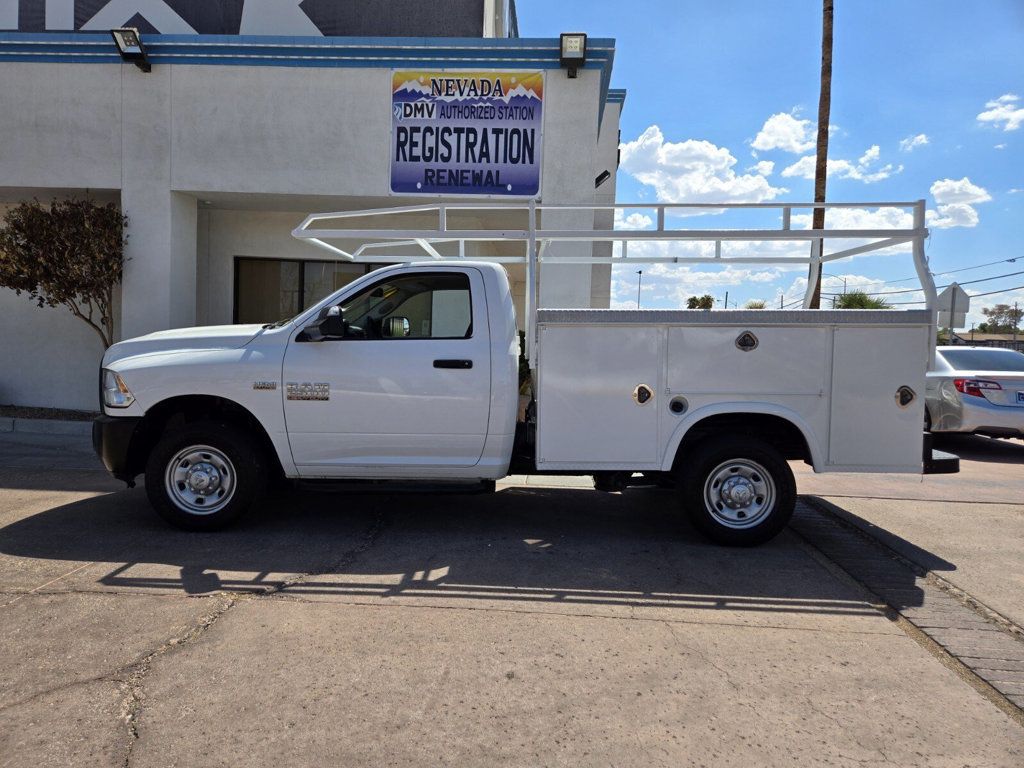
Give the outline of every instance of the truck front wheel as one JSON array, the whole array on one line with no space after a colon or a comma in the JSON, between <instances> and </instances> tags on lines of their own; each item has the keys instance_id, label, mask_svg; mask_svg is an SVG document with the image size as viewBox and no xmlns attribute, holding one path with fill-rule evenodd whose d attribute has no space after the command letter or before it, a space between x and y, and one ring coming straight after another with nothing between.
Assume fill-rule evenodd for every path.
<instances>
[{"instance_id":1,"label":"truck front wheel","mask_svg":"<svg viewBox=\"0 0 1024 768\"><path fill-rule=\"evenodd\" d=\"M735 546L752 546L768 541L783 529L793 514L796 496L795 482L791 469L779 451L769 444L753 438L737 437L722 437L703 445L696 450L692 462L681 469L678 483L684 507L695 527L703 534L717 543Z\"/></svg>"},{"instance_id":2,"label":"truck front wheel","mask_svg":"<svg viewBox=\"0 0 1024 768\"><path fill-rule=\"evenodd\" d=\"M151 504L159 515L174 526L188 530L208 531L222 528L236 519L251 506L263 489L265 473L261 469L260 456L243 433L228 425L214 422L197 422L166 433L155 447L148 458L145 475L146 492Z\"/></svg>"}]
</instances>

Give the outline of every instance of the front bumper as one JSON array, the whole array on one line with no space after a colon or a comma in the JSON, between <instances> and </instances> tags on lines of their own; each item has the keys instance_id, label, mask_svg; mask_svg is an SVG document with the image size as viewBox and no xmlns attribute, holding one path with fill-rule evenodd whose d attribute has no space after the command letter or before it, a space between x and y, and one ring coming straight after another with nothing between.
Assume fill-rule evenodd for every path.
<instances>
[{"instance_id":1,"label":"front bumper","mask_svg":"<svg viewBox=\"0 0 1024 768\"><path fill-rule=\"evenodd\" d=\"M93 449L114 477L131 484L136 473L130 468L131 464L129 460L131 444L141 417L113 417L102 415L94 420L92 430Z\"/></svg>"}]
</instances>

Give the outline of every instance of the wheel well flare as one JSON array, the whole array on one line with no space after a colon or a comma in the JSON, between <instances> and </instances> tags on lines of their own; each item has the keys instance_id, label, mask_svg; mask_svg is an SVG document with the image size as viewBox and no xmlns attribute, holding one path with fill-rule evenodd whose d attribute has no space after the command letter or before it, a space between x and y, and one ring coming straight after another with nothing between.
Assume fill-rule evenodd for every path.
<instances>
[{"instance_id":1,"label":"wheel well flare","mask_svg":"<svg viewBox=\"0 0 1024 768\"><path fill-rule=\"evenodd\" d=\"M169 398L155 405L149 409L135 430L128 450L129 462L127 469L133 476L143 472L150 453L164 432L192 422L210 420L219 421L236 427L252 435L270 463L270 467L282 472L276 450L264 427L248 409L228 399L210 395L187 395Z\"/></svg>"},{"instance_id":2,"label":"wheel well flare","mask_svg":"<svg viewBox=\"0 0 1024 768\"><path fill-rule=\"evenodd\" d=\"M707 416L694 424L687 430L676 451L673 467L675 470L697 446L710 438L728 435L756 438L773 446L787 459L801 460L813 465L813 457L804 434L798 426L784 417L772 414L733 412Z\"/></svg>"}]
</instances>

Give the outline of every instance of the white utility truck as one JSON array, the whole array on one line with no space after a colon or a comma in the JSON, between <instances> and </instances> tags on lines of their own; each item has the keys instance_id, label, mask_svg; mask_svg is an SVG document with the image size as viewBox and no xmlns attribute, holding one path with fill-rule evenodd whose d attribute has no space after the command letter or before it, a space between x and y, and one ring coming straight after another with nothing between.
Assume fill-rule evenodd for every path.
<instances>
[{"instance_id":1,"label":"white utility truck","mask_svg":"<svg viewBox=\"0 0 1024 768\"><path fill-rule=\"evenodd\" d=\"M664 216L701 206L654 205L658 223L643 231L543 227L540 221L560 222L628 206L556 206L493 203L443 204L309 216L293 233L342 259L392 264L368 273L293 318L272 324L207 327L158 332L114 344L104 356L100 378L103 413L94 426L95 448L112 474L130 484L142 473L150 501L163 518L180 527L205 530L222 527L255 503L272 477L359 487L357 482L423 481L488 487L510 473L591 474L599 490L619 490L642 483L673 488L696 528L722 544L755 544L776 535L792 515L797 491L788 460L803 460L819 472L956 472L957 458L934 456L923 434L925 377L935 349L934 287L924 256L924 204L858 204L904 210L912 223L904 228L857 230L792 229L792 210L813 204L705 207L777 209L780 229L667 229ZM818 270L829 261L892 246L912 249L928 310L620 310L539 308L542 265L640 262L793 263ZM506 268L508 261L526 264L524 327L530 376L521 382L519 328ZM642 248L627 251L629 242L707 243L703 251ZM399 228L364 227L389 215L409 223ZM780 241L809 247L809 256L781 252ZM480 228L480 216L497 212L498 227ZM347 251L329 240L361 244ZM401 252L415 246L431 258ZM530 392L528 407L521 409L521 391ZM827 254L823 245L836 242L841 249ZM329 219L349 226L323 228Z\"/></svg>"}]
</instances>

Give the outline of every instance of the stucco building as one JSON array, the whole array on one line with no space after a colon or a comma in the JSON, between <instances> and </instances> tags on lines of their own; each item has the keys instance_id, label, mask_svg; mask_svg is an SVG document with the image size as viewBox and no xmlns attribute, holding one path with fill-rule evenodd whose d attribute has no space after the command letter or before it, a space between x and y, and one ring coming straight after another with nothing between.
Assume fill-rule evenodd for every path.
<instances>
[{"instance_id":1,"label":"stucco building","mask_svg":"<svg viewBox=\"0 0 1024 768\"><path fill-rule=\"evenodd\" d=\"M610 88L614 40L590 38L585 63L574 79L560 63L559 40L517 38L513 6L506 0L360 0L344 3L189 0L0 0L0 207L27 199L86 194L117 202L130 221L126 263L116 316L118 339L179 326L270 320L292 314L364 271L365 265L331 261L330 254L291 238L290 231L310 212L480 199L481 194L502 199L587 204L614 201L619 117L625 93ZM93 409L97 406L96 369L102 350L94 332L63 309L37 309L23 296L0 290L0 403ZM423 164L423 153L395 156L403 84L430 82L444 74L456 80L505 78L498 112L472 113L479 130L494 136L525 114L537 125L536 141L514 154L532 167L512 167L508 148L426 158L449 186L416 191L410 157ZM547 274L544 302L566 306L608 306L610 266L560 265ZM149 73L121 59L109 29L123 26L139 28L151 67ZM471 172L502 164L511 183L487 184ZM450 114L453 96L426 92L416 99ZM594 227L594 213L564 212L565 224L577 229ZM529 112L500 112L518 99L534 98ZM522 76L538 87L511 93ZM514 265L509 271L520 295L522 275Z\"/></svg>"}]
</instances>

